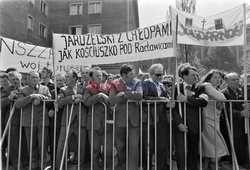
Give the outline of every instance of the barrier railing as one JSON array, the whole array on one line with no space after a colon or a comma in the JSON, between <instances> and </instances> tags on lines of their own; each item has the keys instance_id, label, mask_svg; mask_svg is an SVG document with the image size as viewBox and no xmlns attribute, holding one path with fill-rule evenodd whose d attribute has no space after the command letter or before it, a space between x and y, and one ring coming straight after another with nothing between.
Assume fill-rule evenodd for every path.
<instances>
[{"instance_id":1,"label":"barrier railing","mask_svg":"<svg viewBox=\"0 0 250 170\"><path fill-rule=\"evenodd\" d=\"M138 103L140 122L140 129L139 144L140 156L138 168L143 169L143 146L143 105L147 107L147 146L146 145L147 151L147 165L146 169L151 169L151 165L150 150L153 148L150 148L150 130L152 125L150 124L151 120L150 116L151 114L150 110L153 105L154 109L154 147L155 169L157 169L158 161L157 152L158 154L157 141L158 134L157 127L158 122L157 120L158 114L157 107L159 103L167 104L170 101L154 100L145 100L137 101L129 100L126 104L126 169L128 170L129 164L129 113L129 103L134 102ZM218 138L217 134L219 125L217 111L217 103L220 102L228 103L227 108L223 105L225 119L230 142L230 146L226 146L231 148L231 153L233 169L238 170L239 168L237 158L234 147L234 135L233 128L234 123L233 116L234 112L233 104L238 102L242 103L250 103L250 101L238 100L230 100L214 101L210 100L209 102L213 102L214 116L213 114L214 128L214 145L217 146L218 142ZM108 120L107 116L108 112L107 105L101 102L104 108L105 119L104 130L104 148L103 169L107 169L107 144L107 125L113 125L112 148L112 169L116 169L116 158L117 156L115 143L116 111L117 105L113 106L113 120ZM52 169L62 169L65 160L65 168L67 168L68 137L71 125L72 114L74 107L74 103L71 107L69 113L69 105L67 105L66 136L60 164L60 167L56 167L56 147L53 150L53 158ZM14 163L10 158L10 143L11 137L10 130L12 126L11 121L14 113L16 109L14 104L10 110L10 115L2 134L0 142L0 146L2 149L3 142L7 136L8 144L6 169L10 169L10 162ZM46 139L45 132L46 106L46 102L54 102L54 100L42 102L43 111L42 122L41 146L40 159L40 168L43 169L47 166L44 162L46 162L45 154L46 154L49 148L44 148ZM170 169L174 169L172 153L173 155L173 131L175 128L172 121L173 117L173 111L170 107L169 112L169 133L169 144L169 165ZM34 118L34 106L32 103L31 112L31 118L29 146L29 169L32 169L33 163L33 154ZM22 134L23 128L23 108L20 111L20 122L18 150L18 160L17 165L17 169L21 169L21 153L23 138ZM199 110L199 147L199 160L198 167L202 170L203 166L202 143L202 107ZM93 156L94 117L95 108L93 104L91 108L92 112L91 121L91 155L90 166L91 170L94 169L93 160L95 159ZM81 116L79 113L78 132L78 151L77 169L81 169L80 161L81 155L80 149L81 147ZM185 169L187 169L187 134L185 131L184 136L184 145ZM250 147L249 118L245 118L247 121L246 127L248 138L247 136L248 151L249 153ZM219 159L218 153L218 148L214 147L215 160L215 168L218 169L219 165L218 163ZM55 112L54 127L54 136L53 145L56 146L56 122L57 112ZM184 125L187 125L187 116L186 107L184 107L184 114L183 112ZM82 109L83 105L80 104L78 109L81 114Z\"/></svg>"}]
</instances>

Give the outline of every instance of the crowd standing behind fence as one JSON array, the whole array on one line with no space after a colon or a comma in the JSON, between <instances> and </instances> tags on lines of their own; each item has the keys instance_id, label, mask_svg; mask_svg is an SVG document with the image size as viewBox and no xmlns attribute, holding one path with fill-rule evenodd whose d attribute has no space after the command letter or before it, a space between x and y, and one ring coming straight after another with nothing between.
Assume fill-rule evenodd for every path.
<instances>
[{"instance_id":1,"label":"crowd standing behind fence","mask_svg":"<svg viewBox=\"0 0 250 170\"><path fill-rule=\"evenodd\" d=\"M222 91L223 95L219 90L222 76L220 72L212 70L207 74L207 80L200 83L196 69L186 62L179 67L179 75L182 79L179 89L175 86L172 92L173 80L172 76L165 76L162 64L153 64L149 70L149 78L142 81L135 79L133 66L126 64L121 67L120 76L112 80L113 75L109 75L98 67L91 69L87 66L81 70L82 77L79 83L77 73L73 70L69 70L65 76L65 87L62 74L56 75L57 90L51 80L52 72L45 67L40 74L42 81L40 81L39 74L35 72L29 72L28 86L22 87L20 81L20 75L15 69L6 74L1 74L1 127L3 132L10 128L7 139L5 132L1 138L2 162L7 169L12 165L16 169L20 168L41 169L49 166L53 169L67 168L72 164L76 164L80 170L89 166L88 162L91 161L90 165L91 169L108 169L112 168L135 170L141 167L145 169L170 169L172 165L172 154L175 153L178 169L198 169L199 141L199 132L202 130L202 149L201 156L205 158L203 164L204 169L215 169L223 165L220 161L226 161L230 164L235 164L235 159L243 167L249 167L247 148L247 136L245 130L244 118L249 116L249 104L243 101L243 91L240 86L239 77L236 73L230 73L226 75L227 87ZM230 119L230 129L227 129L225 115L220 113L223 105L218 100L241 100L241 102L226 102L227 114ZM174 91L175 103L170 96ZM51 93L55 101L45 101L51 98ZM176 153L171 147L174 142ZM202 129L200 123L202 115L203 117ZM58 94L57 100L55 96L56 90ZM199 107L204 107L201 113ZM45 153L50 152L50 157ZM173 135L170 128L173 127ZM209 103L211 99L215 101ZM227 147L230 152L230 157L228 152Z\"/></svg>"}]
</instances>

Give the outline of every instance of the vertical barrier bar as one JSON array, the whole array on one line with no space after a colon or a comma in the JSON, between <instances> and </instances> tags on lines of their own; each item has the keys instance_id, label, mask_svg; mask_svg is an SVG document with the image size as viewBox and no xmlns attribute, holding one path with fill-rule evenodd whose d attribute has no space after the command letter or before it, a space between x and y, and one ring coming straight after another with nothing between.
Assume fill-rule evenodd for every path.
<instances>
[{"instance_id":1,"label":"vertical barrier bar","mask_svg":"<svg viewBox=\"0 0 250 170\"><path fill-rule=\"evenodd\" d=\"M249 157L248 162L250 168L250 118L246 118L247 122L248 122L247 125L247 135L248 141L247 139L248 145L248 155L249 153L248 157L248 159Z\"/></svg>"},{"instance_id":2,"label":"vertical barrier bar","mask_svg":"<svg viewBox=\"0 0 250 170\"><path fill-rule=\"evenodd\" d=\"M18 169L19 170L20 170L20 166L21 156L21 150L22 144L21 146L22 142L22 123L23 109L21 109L20 118L20 122L19 137L19 142L18 157L18 167L17 165Z\"/></svg>"},{"instance_id":3,"label":"vertical barrier bar","mask_svg":"<svg viewBox=\"0 0 250 170\"><path fill-rule=\"evenodd\" d=\"M247 28L246 19L248 14L247 14L249 7L247 6L246 8L246 3L244 3L243 6L243 30L244 28L243 34L244 40L243 53L244 75L243 79L244 85L244 96L245 104L247 104L246 100L248 99L248 95L250 95L246 92L248 91L247 83L247 76L248 64L247 60L249 59L247 53ZM247 134L248 140L247 139L248 145L248 162L250 165L250 126L249 118L245 118L245 130Z\"/></svg>"},{"instance_id":4,"label":"vertical barrier bar","mask_svg":"<svg viewBox=\"0 0 250 170\"><path fill-rule=\"evenodd\" d=\"M154 141L155 145L155 169L157 170L157 110L156 105L157 107L156 102L154 102L154 109L155 123L154 121L155 125L155 143Z\"/></svg>"},{"instance_id":5,"label":"vertical barrier bar","mask_svg":"<svg viewBox=\"0 0 250 170\"><path fill-rule=\"evenodd\" d=\"M232 143L231 150L234 149L232 147L234 146L233 135L233 124L232 109L232 102L229 102L230 106L230 124L231 130L230 128L231 132L231 136L230 134L229 137ZM232 153L232 163L234 168L235 166L235 162L234 158L235 156L233 151Z\"/></svg>"},{"instance_id":6,"label":"vertical barrier bar","mask_svg":"<svg viewBox=\"0 0 250 170\"><path fill-rule=\"evenodd\" d=\"M128 162L129 164L128 159L129 159L128 156L129 140L128 141L129 138L129 129L128 125L129 127L128 113L128 100L126 103L126 170L128 170Z\"/></svg>"},{"instance_id":7,"label":"vertical barrier bar","mask_svg":"<svg viewBox=\"0 0 250 170\"><path fill-rule=\"evenodd\" d=\"M148 170L150 169L149 165L150 167L150 162L149 164L150 160L150 135L149 137L150 133L150 103L146 103L148 104L148 124L147 131L148 129L147 136L147 170Z\"/></svg>"},{"instance_id":8,"label":"vertical barrier bar","mask_svg":"<svg viewBox=\"0 0 250 170\"><path fill-rule=\"evenodd\" d=\"M106 124L107 116L107 109L106 105L102 102L103 105L105 110L105 115L104 113L105 117L104 120L105 118L104 131L104 170L108 169L107 168L107 122Z\"/></svg>"},{"instance_id":9,"label":"vertical barrier bar","mask_svg":"<svg viewBox=\"0 0 250 170\"><path fill-rule=\"evenodd\" d=\"M11 129L11 122L10 121L9 126L8 130L9 128L8 133L9 131L8 135L8 139L7 152L7 156L6 169L7 170L9 169L9 161L10 157L9 159L10 155L10 143Z\"/></svg>"},{"instance_id":10,"label":"vertical barrier bar","mask_svg":"<svg viewBox=\"0 0 250 170\"><path fill-rule=\"evenodd\" d=\"M80 163L81 151L80 153L81 149L80 150L81 146L81 100L79 103L79 118L78 133L78 167L77 165L78 169L79 170L80 170Z\"/></svg>"},{"instance_id":11,"label":"vertical barrier bar","mask_svg":"<svg viewBox=\"0 0 250 170\"><path fill-rule=\"evenodd\" d=\"M230 145L232 149L231 153L232 151L233 170L234 169L239 170L239 168L236 156L234 147L232 134L230 128L229 122L227 114L227 111L225 106L223 103L223 107L225 112L224 111L225 115L225 118L228 132L229 136ZM231 110L230 111L231 113Z\"/></svg>"},{"instance_id":12,"label":"vertical barrier bar","mask_svg":"<svg viewBox=\"0 0 250 170\"><path fill-rule=\"evenodd\" d=\"M33 121L34 115L34 103L32 103L31 119L31 127L30 142L30 150L29 157L30 155L29 162L29 170L33 169L32 168L32 149L33 137L33 133L34 119Z\"/></svg>"},{"instance_id":13,"label":"vertical barrier bar","mask_svg":"<svg viewBox=\"0 0 250 170\"><path fill-rule=\"evenodd\" d=\"M69 116L69 104L67 104L67 108L66 119L66 128L67 130L69 125L70 127ZM68 150L68 143L67 141L66 149L66 153L65 156L66 154L65 159L65 166L67 169L67 164ZM61 158L64 159L64 157ZM65 140L66 142L66 137Z\"/></svg>"},{"instance_id":14,"label":"vertical barrier bar","mask_svg":"<svg viewBox=\"0 0 250 170\"><path fill-rule=\"evenodd\" d=\"M143 123L142 119L143 115L142 108L142 102L140 102L140 170L143 170L142 162L142 158L143 154L142 156L143 147L142 149L143 137L143 133L142 135L143 131L142 129L143 127Z\"/></svg>"},{"instance_id":15,"label":"vertical barrier bar","mask_svg":"<svg viewBox=\"0 0 250 170\"><path fill-rule=\"evenodd\" d=\"M200 106L199 109L199 149L200 153L199 158L199 169L202 170L203 167L202 162L202 143L201 134L202 134L201 130L202 128L201 124L202 120L201 122L202 118L202 110Z\"/></svg>"},{"instance_id":16,"label":"vertical barrier bar","mask_svg":"<svg viewBox=\"0 0 250 170\"><path fill-rule=\"evenodd\" d=\"M0 148L0 161L1 159L0 164L0 169L3 169L2 159L3 161L2 156L2 144L4 139L2 133L2 123L0 126L0 140L1 138L0 143L1 143ZM2 112L0 115L0 122L2 122Z\"/></svg>"},{"instance_id":17,"label":"vertical barrier bar","mask_svg":"<svg viewBox=\"0 0 250 170\"><path fill-rule=\"evenodd\" d=\"M232 106L232 102L230 102L230 121L231 129L232 139L234 135L233 132L233 117L232 114L233 116L232 110L233 112ZM233 142L233 141L232 140L232 142Z\"/></svg>"},{"instance_id":18,"label":"vertical barrier bar","mask_svg":"<svg viewBox=\"0 0 250 170\"><path fill-rule=\"evenodd\" d=\"M7 158L6 169L8 170L9 168L9 161L10 157L9 159L10 155L10 144L11 130L11 125L12 127L11 123L12 115L11 117L12 103L10 106L10 111L9 120L10 120L9 124L9 128L8 132L9 131L8 136L8 140L7 144L8 142L7 151Z\"/></svg>"},{"instance_id":19,"label":"vertical barrier bar","mask_svg":"<svg viewBox=\"0 0 250 170\"><path fill-rule=\"evenodd\" d=\"M185 170L187 170L187 132L184 132L184 151L185 165ZM187 125L186 122L186 103L184 103L184 125L186 126Z\"/></svg>"},{"instance_id":20,"label":"vertical barrier bar","mask_svg":"<svg viewBox=\"0 0 250 170\"><path fill-rule=\"evenodd\" d=\"M170 165L170 170L172 170L172 151L173 153L172 149L173 151L172 146L173 145L172 142L173 138L172 133L172 108L170 108L170 126L169 124L170 128L170 144L169 142L170 146L170 150L169 154L170 160L170 164L169 167Z\"/></svg>"},{"instance_id":21,"label":"vertical barrier bar","mask_svg":"<svg viewBox=\"0 0 250 170\"><path fill-rule=\"evenodd\" d=\"M45 101L43 101L43 113L42 128L42 146L41 150L42 148L41 153L41 170L43 170L44 155L44 140L45 126Z\"/></svg>"},{"instance_id":22,"label":"vertical barrier bar","mask_svg":"<svg viewBox=\"0 0 250 170\"><path fill-rule=\"evenodd\" d=\"M94 141L93 139L94 135L93 137L94 133L94 124L93 126L94 120L94 105L92 105L92 109L91 122L91 170L93 170L93 143Z\"/></svg>"},{"instance_id":23,"label":"vertical barrier bar","mask_svg":"<svg viewBox=\"0 0 250 170\"><path fill-rule=\"evenodd\" d=\"M55 154L56 156L56 146L57 148L56 142L57 128L57 110L55 107L54 112L54 131L53 135L54 133L53 140L53 147L54 145L53 150L53 164L52 162L53 166L53 170L55 170L55 165L56 159L55 161L56 157Z\"/></svg>"},{"instance_id":24,"label":"vertical barrier bar","mask_svg":"<svg viewBox=\"0 0 250 170\"><path fill-rule=\"evenodd\" d=\"M117 105L116 104L113 108L113 140L112 155L112 170L115 170L115 152L114 154L115 148L115 110Z\"/></svg>"},{"instance_id":25,"label":"vertical barrier bar","mask_svg":"<svg viewBox=\"0 0 250 170\"><path fill-rule=\"evenodd\" d=\"M247 122L248 122L247 125L247 135L248 141L247 139L248 145L248 155L249 153L248 157L248 159L249 157L248 162L250 168L250 118L246 118Z\"/></svg>"},{"instance_id":26,"label":"vertical barrier bar","mask_svg":"<svg viewBox=\"0 0 250 170\"><path fill-rule=\"evenodd\" d=\"M11 110L10 108L10 114L8 120L6 124L6 126L3 132L3 134L1 133L2 131L2 129L0 129L0 138L1 136L0 145L0 160L2 160L2 146L4 142L6 134L8 133L6 132L10 130L9 126L11 122L11 120L15 110L15 103L12 108ZM1 169L3 165L2 166L2 161L0 161L0 169ZM1 113L0 116L0 122L2 118L1 117ZM3 125L1 123L0 128L2 128L1 126Z\"/></svg>"},{"instance_id":27,"label":"vertical barrier bar","mask_svg":"<svg viewBox=\"0 0 250 170\"><path fill-rule=\"evenodd\" d=\"M67 128L66 133L65 141L63 151L62 157L60 165L60 170L64 167L63 166L64 160L63 162L64 158L65 154L66 154L67 154L68 153L66 153L68 140L70 128L70 124L72 119L72 115L74 107L74 102L71 107L70 115ZM67 170L67 165L66 168ZM67 159L67 155L66 156ZM68 112L68 109L67 110ZM67 115L68 117L68 114ZM66 161L67 163L67 160Z\"/></svg>"},{"instance_id":28,"label":"vertical barrier bar","mask_svg":"<svg viewBox=\"0 0 250 170\"><path fill-rule=\"evenodd\" d=\"M216 170L218 170L218 163L217 148L217 119L216 104L216 100L214 103L214 131L215 145L215 162L216 168L215 166Z\"/></svg>"}]
</instances>

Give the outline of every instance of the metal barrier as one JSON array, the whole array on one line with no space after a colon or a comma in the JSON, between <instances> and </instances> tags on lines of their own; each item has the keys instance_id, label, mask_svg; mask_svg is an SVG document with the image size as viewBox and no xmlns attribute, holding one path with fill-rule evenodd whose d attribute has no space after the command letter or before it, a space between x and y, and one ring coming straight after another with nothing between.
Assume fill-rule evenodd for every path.
<instances>
[{"instance_id":1,"label":"metal barrier","mask_svg":"<svg viewBox=\"0 0 250 170\"><path fill-rule=\"evenodd\" d=\"M128 111L130 102L137 102L140 116L140 146L137 147L140 149L140 156L138 168L143 169L143 119L142 121L143 113L143 104L147 106L148 111L147 126L147 169L151 169L150 164L150 107L154 105L154 143L155 169L158 169L157 164L158 160L157 153L157 122L157 104L162 103L167 104L170 101L154 100L147 100L137 101L129 100L126 105L126 169L128 170L129 164L129 115ZM224 104L224 114L227 126L227 130L230 138L230 143L233 169L238 170L239 168L237 160L237 156L234 149L233 116L233 103L239 102L244 103L249 103L250 101L238 100L225 100L223 101L208 101L214 103L214 145L217 146L218 139L217 134L218 128L217 130L218 124L216 112L216 106L218 102L229 103L229 112L227 114L227 109ZM113 125L112 150L112 170L116 169L115 162L116 155L115 150L115 130L116 124L115 119L117 104L113 108L113 120L107 120L107 114L108 110L106 104L102 103L105 111L104 138L104 164L103 169L107 170L107 125ZM67 168L68 137L71 124L72 114L74 107L74 103L69 111L69 106L67 106L67 115L66 136L60 165L60 169L62 169L65 160L65 168ZM11 120L15 111L15 106L14 104L10 111L10 115L5 128L1 136L0 147L2 148L4 139L7 137L8 141L7 162L6 169L10 169L9 165L10 159L10 138ZM44 162L44 154L48 152L48 148L44 148L45 136L45 130L46 102L54 102L54 100L49 101L43 101L42 105L43 109L42 113L43 115L42 125L41 150L41 164L40 168L44 170ZM170 118L169 127L169 164L170 169L174 169L172 157L173 150L172 146L173 142L173 133L174 128L172 120L173 114L172 109L169 109ZM32 103L30 132L29 159L29 169L32 170L32 159L34 155L32 155L33 145L33 139L34 131L33 133L34 121L34 106ZM202 141L201 137L202 131L202 110L200 107L199 112L199 147L200 152L199 157L199 170L203 168ZM21 169L21 153L22 135L23 109L21 109L19 136L18 156L17 169ZM93 161L94 159L93 155L94 117L94 105L90 108L92 109L91 126L91 161L90 166L91 170L94 169ZM81 132L81 114L79 114L78 141L78 152L77 169L81 169L80 162ZM185 169L187 169L187 134L185 131L184 135L185 165ZM248 138L248 152L250 152L250 147L249 118L245 118ZM218 148L214 147L215 158L215 168L218 169L218 162L219 158L217 154ZM57 112L55 112L54 127L54 139L53 144L56 146L56 120ZM56 147L53 148L53 169L56 169ZM187 125L186 114L186 107L184 107L184 125ZM82 106L80 103L79 108L79 113L81 113ZM227 116L229 114L229 121Z\"/></svg>"}]
</instances>

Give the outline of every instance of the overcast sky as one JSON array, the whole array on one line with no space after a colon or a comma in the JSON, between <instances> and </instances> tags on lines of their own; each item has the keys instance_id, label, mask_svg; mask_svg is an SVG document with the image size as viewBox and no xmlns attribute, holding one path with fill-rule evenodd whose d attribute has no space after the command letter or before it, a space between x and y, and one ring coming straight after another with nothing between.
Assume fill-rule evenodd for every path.
<instances>
[{"instance_id":1,"label":"overcast sky","mask_svg":"<svg viewBox=\"0 0 250 170\"><path fill-rule=\"evenodd\" d=\"M171 5L175 7L175 4L176 0L138 0L140 28L160 23L165 21L166 19L166 14L169 7L169 5ZM196 0L196 15L199 15L204 17L208 16L230 9L234 7L248 2L248 5L250 5L250 1L248 0Z\"/></svg>"}]
</instances>

